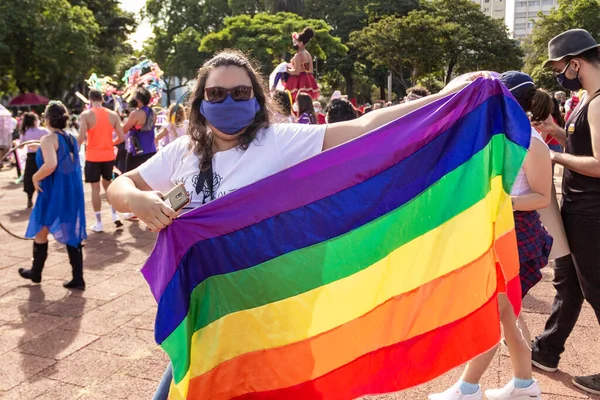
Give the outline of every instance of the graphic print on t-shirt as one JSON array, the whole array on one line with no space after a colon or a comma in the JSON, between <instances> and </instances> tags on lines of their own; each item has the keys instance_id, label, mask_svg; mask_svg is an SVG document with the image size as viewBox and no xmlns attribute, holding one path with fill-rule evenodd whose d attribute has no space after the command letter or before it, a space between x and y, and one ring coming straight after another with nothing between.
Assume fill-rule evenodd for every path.
<instances>
[{"instance_id":1,"label":"graphic print on t-shirt","mask_svg":"<svg viewBox=\"0 0 600 400\"><path fill-rule=\"evenodd\" d=\"M210 201L215 199L217 191L223 179L220 175L213 171L212 176L212 189L207 178L205 180L206 174L197 174L192 177L192 183L195 190L195 195L202 196L201 204L203 205Z\"/></svg>"},{"instance_id":2,"label":"graphic print on t-shirt","mask_svg":"<svg viewBox=\"0 0 600 400\"><path fill-rule=\"evenodd\" d=\"M211 196L211 191L207 181L203 179L203 174L195 174L191 176L191 186L193 190L187 190L188 195L190 202L183 210L196 208L191 204L194 203L203 205L216 198L221 197L226 193L217 191L223 179L220 175L213 171L213 188L212 199ZM189 177L175 179L175 185L182 183L188 188L191 187L185 183L187 183Z\"/></svg>"}]
</instances>

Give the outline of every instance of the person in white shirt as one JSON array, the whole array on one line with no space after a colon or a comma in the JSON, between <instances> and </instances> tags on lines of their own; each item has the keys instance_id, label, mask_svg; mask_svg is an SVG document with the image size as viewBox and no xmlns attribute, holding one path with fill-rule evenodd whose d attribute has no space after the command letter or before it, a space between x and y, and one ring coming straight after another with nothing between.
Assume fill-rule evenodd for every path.
<instances>
[{"instance_id":1,"label":"person in white shirt","mask_svg":"<svg viewBox=\"0 0 600 400\"><path fill-rule=\"evenodd\" d=\"M242 53L234 50L224 50L206 62L199 72L196 85L191 97L188 134L173 141L140 167L117 178L109 189L108 195L112 205L121 212L132 212L153 231L158 231L171 224L177 215L160 196L182 182L192 199L185 210L190 210L285 169L323 151L342 144L388 123L416 109L439 99L466 86L470 81L461 82L443 93L369 114L363 118L327 125L272 124L277 109L256 69ZM167 369L154 399L166 399L171 378L171 370Z\"/></svg>"},{"instance_id":2,"label":"person in white shirt","mask_svg":"<svg viewBox=\"0 0 600 400\"><path fill-rule=\"evenodd\" d=\"M171 104L167 113L167 123L162 128L158 135L154 138L157 146L162 139L163 147L180 137L185 135L186 133L189 122L187 119L185 108L181 105Z\"/></svg>"}]
</instances>

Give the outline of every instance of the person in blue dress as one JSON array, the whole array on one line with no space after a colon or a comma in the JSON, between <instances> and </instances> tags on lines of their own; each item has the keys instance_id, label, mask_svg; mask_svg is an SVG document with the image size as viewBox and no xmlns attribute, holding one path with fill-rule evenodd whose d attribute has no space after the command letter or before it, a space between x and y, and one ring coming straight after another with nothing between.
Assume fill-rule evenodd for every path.
<instances>
[{"instance_id":1,"label":"person in blue dress","mask_svg":"<svg viewBox=\"0 0 600 400\"><path fill-rule=\"evenodd\" d=\"M46 128L50 133L42 137L36 156L36 160L39 170L32 176L33 184L39 194L31 215L25 237L33 239L33 261L31 269L19 268L19 275L36 283L41 282L42 270L48 254L48 237L51 233L57 241L66 245L70 263L72 267L72 280L63 284L65 288L84 290L82 243L87 237L84 204L84 197L81 168L79 159L77 141L73 136L65 132L69 116L66 108L60 101L51 101L46 108L44 115Z\"/></svg>"}]
</instances>

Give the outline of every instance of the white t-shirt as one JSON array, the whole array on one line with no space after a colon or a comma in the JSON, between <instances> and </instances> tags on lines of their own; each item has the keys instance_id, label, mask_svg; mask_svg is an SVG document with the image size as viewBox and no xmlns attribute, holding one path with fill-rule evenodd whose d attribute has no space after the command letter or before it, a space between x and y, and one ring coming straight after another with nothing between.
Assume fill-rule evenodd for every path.
<instances>
[{"instance_id":1,"label":"white t-shirt","mask_svg":"<svg viewBox=\"0 0 600 400\"><path fill-rule=\"evenodd\" d=\"M276 124L258 131L256 138L245 151L236 148L214 154L212 159L214 196L218 198L257 181L281 171L321 152L327 125ZM191 210L208 202L212 199L206 182L200 191L196 192L196 184L200 178L199 171L199 157L190 148L191 139L187 135L177 139L165 147L138 169L141 176L152 189L166 193L179 183L184 183L191 200L184 210Z\"/></svg>"},{"instance_id":2,"label":"white t-shirt","mask_svg":"<svg viewBox=\"0 0 600 400\"><path fill-rule=\"evenodd\" d=\"M522 166L519 171L514 183L513 187L511 191L511 196L519 196L523 195L530 194L532 191L525 172L524 166ZM538 132L533 128L531 128L531 141L538 140L542 143L548 148L548 146L544 140Z\"/></svg>"}]
</instances>

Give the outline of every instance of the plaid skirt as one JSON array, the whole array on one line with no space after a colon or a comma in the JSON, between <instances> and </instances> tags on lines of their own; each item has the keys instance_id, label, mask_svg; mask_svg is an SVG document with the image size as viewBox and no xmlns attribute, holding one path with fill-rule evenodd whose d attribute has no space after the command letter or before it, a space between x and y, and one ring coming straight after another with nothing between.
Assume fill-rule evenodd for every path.
<instances>
[{"instance_id":1,"label":"plaid skirt","mask_svg":"<svg viewBox=\"0 0 600 400\"><path fill-rule=\"evenodd\" d=\"M541 269L547 266L548 262L548 258L553 244L553 238L542 225L539 214L535 211L514 211L515 229L517 238L520 266L520 279L523 297L528 293L531 288L541 281L542 277Z\"/></svg>"}]
</instances>

